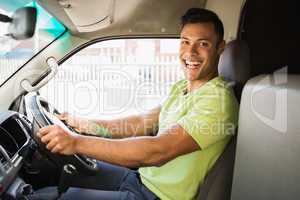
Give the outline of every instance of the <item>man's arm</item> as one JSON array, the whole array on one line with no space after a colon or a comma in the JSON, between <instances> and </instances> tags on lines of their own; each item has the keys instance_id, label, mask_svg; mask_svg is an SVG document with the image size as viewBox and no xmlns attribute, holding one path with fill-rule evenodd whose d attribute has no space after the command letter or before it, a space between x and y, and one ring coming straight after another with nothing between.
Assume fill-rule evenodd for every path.
<instances>
[{"instance_id":1,"label":"man's arm","mask_svg":"<svg viewBox=\"0 0 300 200\"><path fill-rule=\"evenodd\" d=\"M129 167L156 166L160 166L173 159L181 155L193 152L200 149L199 145L195 141L181 126L175 125L169 129L158 135L153 137L145 136L133 138L119 139L110 139L91 137L74 134L71 132L63 129L57 125L41 128L38 134L41 139L41 141L47 144L47 148L54 153L59 153L69 155L75 154L76 153L85 155L107 162L118 165Z\"/></svg>"},{"instance_id":2,"label":"man's arm","mask_svg":"<svg viewBox=\"0 0 300 200\"><path fill-rule=\"evenodd\" d=\"M125 138L135 136L142 136L153 135L157 132L158 128L159 119L159 115L161 108L157 107L145 113L144 113L137 115L111 120L97 120L93 121L95 122L99 125L104 127L111 133L113 138Z\"/></svg>"},{"instance_id":3,"label":"man's arm","mask_svg":"<svg viewBox=\"0 0 300 200\"><path fill-rule=\"evenodd\" d=\"M158 128L159 116L160 110L160 106L145 113L139 115L135 115L117 119L109 120L104 120L88 119L76 117L72 116L67 113L58 116L60 119L65 121L76 130L83 133L89 133L87 134L97 135L97 130L100 126L106 128L111 134L113 138L124 138L134 136L140 136L153 135L157 132Z\"/></svg>"}]
</instances>

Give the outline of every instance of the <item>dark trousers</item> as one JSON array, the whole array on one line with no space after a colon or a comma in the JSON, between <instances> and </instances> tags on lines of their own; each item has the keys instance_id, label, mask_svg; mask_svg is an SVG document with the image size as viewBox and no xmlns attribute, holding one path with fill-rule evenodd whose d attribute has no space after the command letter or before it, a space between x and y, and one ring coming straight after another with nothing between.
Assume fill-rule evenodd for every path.
<instances>
[{"instance_id":1,"label":"dark trousers","mask_svg":"<svg viewBox=\"0 0 300 200\"><path fill-rule=\"evenodd\" d=\"M139 174L137 171L122 167L102 162L99 162L99 173L93 176L78 176L72 180L72 187L68 189L68 191L61 196L59 200L155 200L159 199L147 187L143 185L140 179Z\"/></svg>"}]
</instances>

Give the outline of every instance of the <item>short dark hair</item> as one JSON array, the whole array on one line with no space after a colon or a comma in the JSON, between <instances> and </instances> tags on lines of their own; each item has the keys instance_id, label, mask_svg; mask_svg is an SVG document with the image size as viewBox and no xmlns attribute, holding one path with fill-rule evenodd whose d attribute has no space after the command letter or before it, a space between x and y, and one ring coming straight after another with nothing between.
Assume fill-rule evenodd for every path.
<instances>
[{"instance_id":1,"label":"short dark hair","mask_svg":"<svg viewBox=\"0 0 300 200\"><path fill-rule=\"evenodd\" d=\"M224 29L222 21L221 21L217 15L217 14L212 11L202 8L191 8L186 11L186 12L181 18L181 30L186 24L193 23L212 23L214 26L215 31L217 34L219 38L218 37L218 42L222 41L224 36Z\"/></svg>"}]
</instances>

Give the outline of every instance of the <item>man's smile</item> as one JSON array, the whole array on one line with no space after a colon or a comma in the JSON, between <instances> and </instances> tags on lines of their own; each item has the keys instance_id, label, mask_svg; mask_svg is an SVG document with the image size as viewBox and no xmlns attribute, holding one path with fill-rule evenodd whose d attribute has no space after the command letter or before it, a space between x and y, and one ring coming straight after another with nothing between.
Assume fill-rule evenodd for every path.
<instances>
[{"instance_id":1,"label":"man's smile","mask_svg":"<svg viewBox=\"0 0 300 200\"><path fill-rule=\"evenodd\" d=\"M188 69L193 69L191 70L198 69L199 69L203 63L203 61L197 60L192 60L194 61L189 60L185 60L185 67Z\"/></svg>"}]
</instances>

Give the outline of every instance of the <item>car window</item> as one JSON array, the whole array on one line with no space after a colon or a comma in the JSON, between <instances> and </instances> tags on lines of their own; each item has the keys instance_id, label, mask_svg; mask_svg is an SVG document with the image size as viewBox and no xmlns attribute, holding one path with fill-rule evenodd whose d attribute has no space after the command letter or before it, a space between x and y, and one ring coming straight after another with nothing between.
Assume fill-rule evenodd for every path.
<instances>
[{"instance_id":1,"label":"car window","mask_svg":"<svg viewBox=\"0 0 300 200\"><path fill-rule=\"evenodd\" d=\"M0 85L2 84L16 71L36 54L49 44L65 31L65 27L62 25L46 11L42 8L34 1L20 1L12 0L8 2L6 1L0 2L0 13L11 16L12 12L19 8L26 6L32 6L37 8L37 22L35 34L32 38L24 40L15 40L12 38L4 35L7 33L7 23L0 23Z\"/></svg>"},{"instance_id":2,"label":"car window","mask_svg":"<svg viewBox=\"0 0 300 200\"><path fill-rule=\"evenodd\" d=\"M67 111L74 114L83 116L108 118L142 112L144 112L162 103L168 94L171 85L183 77L180 68L178 53L179 43L179 39L119 39L96 43L80 51L71 57L59 67L59 71L55 78L48 83L40 92L47 100L56 106L61 111Z\"/></svg>"}]
</instances>

